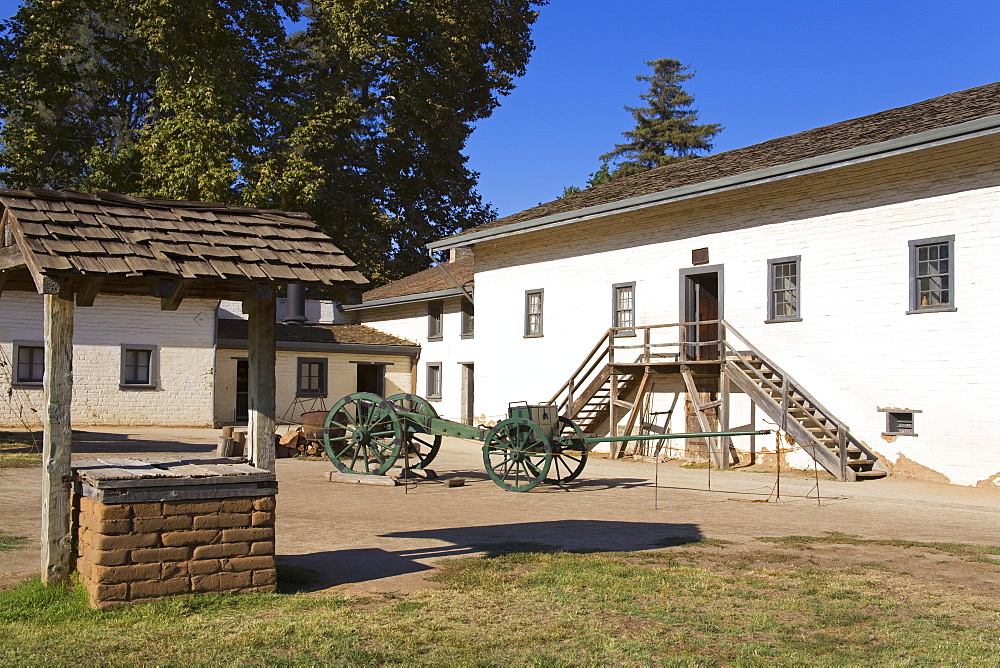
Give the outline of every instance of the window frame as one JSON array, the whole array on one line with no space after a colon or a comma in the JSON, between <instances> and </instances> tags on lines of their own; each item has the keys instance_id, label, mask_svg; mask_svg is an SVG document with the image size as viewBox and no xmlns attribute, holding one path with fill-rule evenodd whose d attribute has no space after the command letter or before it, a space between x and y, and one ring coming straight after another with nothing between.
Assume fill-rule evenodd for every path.
<instances>
[{"instance_id":1,"label":"window frame","mask_svg":"<svg viewBox=\"0 0 1000 668\"><path fill-rule=\"evenodd\" d=\"M443 336L444 304L443 300L433 300L428 302L427 308L428 310L428 324L427 341L439 341L443 340Z\"/></svg>"},{"instance_id":2,"label":"window frame","mask_svg":"<svg viewBox=\"0 0 1000 668\"><path fill-rule=\"evenodd\" d=\"M465 297L461 297L461 328L460 337L463 339L470 339L474 338L474 303Z\"/></svg>"},{"instance_id":3,"label":"window frame","mask_svg":"<svg viewBox=\"0 0 1000 668\"><path fill-rule=\"evenodd\" d=\"M906 409L878 409L879 411L886 414L886 424L885 429L882 433L883 436L907 436L914 437L918 436L915 426L915 418L916 414L922 413L922 410ZM909 416L910 427L910 431L901 431L898 427L899 415Z\"/></svg>"},{"instance_id":4,"label":"window frame","mask_svg":"<svg viewBox=\"0 0 1000 668\"><path fill-rule=\"evenodd\" d=\"M425 364L425 389L426 391L425 398L429 400L440 401L442 396L443 378L443 366L442 362L430 362ZM432 372L432 368L436 371L436 387L432 387L432 380L435 376Z\"/></svg>"},{"instance_id":5,"label":"window frame","mask_svg":"<svg viewBox=\"0 0 1000 668\"><path fill-rule=\"evenodd\" d=\"M45 362L45 353L44 342L32 341L14 341L12 349L12 359L14 367L13 380L13 384L18 387L30 388L37 387L42 387L44 382ZM39 349L41 352L41 376L38 380L32 379L22 380L20 373L20 351L23 349ZM34 366L33 360L29 365Z\"/></svg>"},{"instance_id":6,"label":"window frame","mask_svg":"<svg viewBox=\"0 0 1000 668\"><path fill-rule=\"evenodd\" d=\"M544 289L531 289L525 291L524 326L524 338L540 338L544 336ZM537 331L532 331L530 327L530 315L531 297L534 295L538 295L538 326Z\"/></svg>"},{"instance_id":7,"label":"window frame","mask_svg":"<svg viewBox=\"0 0 1000 668\"><path fill-rule=\"evenodd\" d=\"M158 384L158 347L154 345L140 344L120 344L120 360L119 389L124 390L142 390L155 389ZM149 352L148 381L144 383L132 382L127 381L127 356L129 351Z\"/></svg>"},{"instance_id":8,"label":"window frame","mask_svg":"<svg viewBox=\"0 0 1000 668\"><path fill-rule=\"evenodd\" d=\"M613 284L612 289L612 327L616 328L624 326L619 321L619 291L627 288L631 290L631 306L628 310L631 316L631 328L618 331L615 332L615 337L631 337L636 336L636 281Z\"/></svg>"},{"instance_id":9,"label":"window frame","mask_svg":"<svg viewBox=\"0 0 1000 668\"><path fill-rule=\"evenodd\" d=\"M766 289L767 293L767 315L765 323L796 322L802 321L802 304L801 283L802 279L801 264L801 255L767 259ZM795 301L795 315L776 315L777 307L776 290L774 284L774 272L777 265L794 264L795 276L795 287L794 291Z\"/></svg>"},{"instance_id":10,"label":"window frame","mask_svg":"<svg viewBox=\"0 0 1000 668\"><path fill-rule=\"evenodd\" d=\"M328 395L328 372L329 360L324 357L296 357L296 390L295 397L316 398L326 398ZM314 390L312 389L303 389L303 365L319 364L319 388Z\"/></svg>"},{"instance_id":11,"label":"window frame","mask_svg":"<svg viewBox=\"0 0 1000 668\"><path fill-rule=\"evenodd\" d=\"M955 298L955 270L954 235L941 236L908 241L909 267L909 308L906 314L944 312L952 312L957 310ZM924 308L919 307L919 295L917 271L918 267L918 253L920 248L933 245L947 245L948 253L949 271L945 274L948 278L949 287L947 289L949 296L948 302Z\"/></svg>"}]
</instances>

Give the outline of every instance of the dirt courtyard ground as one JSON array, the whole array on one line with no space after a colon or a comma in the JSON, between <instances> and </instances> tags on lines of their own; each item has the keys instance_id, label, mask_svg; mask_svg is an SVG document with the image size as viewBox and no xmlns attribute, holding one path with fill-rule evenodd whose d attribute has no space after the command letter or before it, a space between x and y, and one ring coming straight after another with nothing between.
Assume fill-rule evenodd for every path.
<instances>
[{"instance_id":1,"label":"dirt courtyard ground","mask_svg":"<svg viewBox=\"0 0 1000 668\"><path fill-rule=\"evenodd\" d=\"M630 551L663 550L701 538L709 545L724 546L725 557L776 562L775 554L791 547L758 541L762 536L819 535L834 531L867 539L1000 545L1000 489L970 488L895 478L863 483L841 483L822 477L817 502L814 476L795 472L781 476L779 500L762 503L775 489L774 473L711 471L703 469L685 469L674 463L660 464L592 458L579 479L565 486L541 486L528 493L506 493L486 477L477 444L447 438L433 467L440 479L396 487L329 483L324 477L333 467L324 460L278 459L277 553L280 565L311 571L310 590L348 594L406 591L435 586L427 579L440 559L518 548L578 551ZM1000 566L990 562L977 562L934 550L862 542L853 544L819 542L808 545L808 557L813 563L876 562L889 569L912 572L959 590L1000 592ZM41 498L39 469L0 469L0 531L30 539L22 549L0 551L0 588L37 574ZM117 456L168 453L182 458L212 456L218 431L178 429L136 430L92 429L77 434L73 458L86 459L103 452ZM464 477L464 487L446 487L446 480Z\"/></svg>"}]
</instances>

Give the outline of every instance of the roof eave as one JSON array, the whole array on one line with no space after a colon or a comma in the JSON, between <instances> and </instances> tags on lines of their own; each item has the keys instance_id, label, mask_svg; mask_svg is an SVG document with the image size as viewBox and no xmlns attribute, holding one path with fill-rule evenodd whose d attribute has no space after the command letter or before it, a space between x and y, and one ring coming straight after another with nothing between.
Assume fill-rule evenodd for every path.
<instances>
[{"instance_id":1,"label":"roof eave","mask_svg":"<svg viewBox=\"0 0 1000 668\"><path fill-rule=\"evenodd\" d=\"M279 341L276 342L276 351L318 352L391 355L416 357L421 351L420 345L374 344L306 341ZM246 350L248 345L246 339L240 339L220 338L217 342L216 349L225 350Z\"/></svg>"},{"instance_id":2,"label":"roof eave","mask_svg":"<svg viewBox=\"0 0 1000 668\"><path fill-rule=\"evenodd\" d=\"M930 147L1000 132L1000 115L993 115L954 125L854 148L730 176L593 206L452 237L427 244L429 251L440 251L542 229L551 228L601 217L613 213L621 213L674 201L704 196L720 192L842 167L863 162L892 156Z\"/></svg>"},{"instance_id":3,"label":"roof eave","mask_svg":"<svg viewBox=\"0 0 1000 668\"><path fill-rule=\"evenodd\" d=\"M454 296L461 296L463 292L456 288L451 288L443 290L420 293L376 300L353 305L341 305L343 311L359 311L368 309L427 301Z\"/></svg>"}]
</instances>

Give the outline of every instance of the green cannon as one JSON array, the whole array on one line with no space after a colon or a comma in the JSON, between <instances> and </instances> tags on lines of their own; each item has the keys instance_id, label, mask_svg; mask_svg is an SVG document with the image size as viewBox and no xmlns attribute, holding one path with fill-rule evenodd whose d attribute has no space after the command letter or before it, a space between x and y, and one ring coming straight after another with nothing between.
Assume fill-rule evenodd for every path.
<instances>
[{"instance_id":1,"label":"green cannon","mask_svg":"<svg viewBox=\"0 0 1000 668\"><path fill-rule=\"evenodd\" d=\"M735 431L612 437L588 437L568 418L558 415L555 403L530 405L525 402L512 402L508 409L508 417L491 428L471 426L441 418L427 399L411 394L397 394L384 399L374 394L356 393L340 399L330 410L324 423L323 442L327 456L338 470L345 473L383 475L401 460L408 469L427 468L438 453L443 435L482 443L483 460L488 476L504 490L521 492L532 489L542 482L565 483L578 477L586 465L589 449L595 444L604 442L766 434L771 431Z\"/></svg>"}]
</instances>

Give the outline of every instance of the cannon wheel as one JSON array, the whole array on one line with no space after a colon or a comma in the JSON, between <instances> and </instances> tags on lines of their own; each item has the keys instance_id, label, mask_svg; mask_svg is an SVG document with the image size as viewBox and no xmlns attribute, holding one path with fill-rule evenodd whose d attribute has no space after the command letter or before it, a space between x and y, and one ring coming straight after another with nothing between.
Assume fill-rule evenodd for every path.
<instances>
[{"instance_id":1,"label":"cannon wheel","mask_svg":"<svg viewBox=\"0 0 1000 668\"><path fill-rule=\"evenodd\" d=\"M552 464L544 482L558 484L572 481L577 478L584 468L588 457L586 444L583 440L584 434L575 423L566 417L559 416L560 438L555 444Z\"/></svg>"},{"instance_id":2,"label":"cannon wheel","mask_svg":"<svg viewBox=\"0 0 1000 668\"><path fill-rule=\"evenodd\" d=\"M500 487L509 491L522 492L532 489L544 480L552 462L552 443L539 426L528 420L521 418L511 418L502 421L489 431L482 449L487 474Z\"/></svg>"},{"instance_id":3,"label":"cannon wheel","mask_svg":"<svg viewBox=\"0 0 1000 668\"><path fill-rule=\"evenodd\" d=\"M405 460L407 453L416 457L418 461L409 465L414 469L422 469L429 465L436 456L441 446L442 436L413 431L404 419L402 456ZM400 412L409 412L435 418L439 417L434 407L425 399L417 395L405 393L401 393L388 397L387 401L393 405Z\"/></svg>"},{"instance_id":4,"label":"cannon wheel","mask_svg":"<svg viewBox=\"0 0 1000 668\"><path fill-rule=\"evenodd\" d=\"M403 441L403 427L395 410L389 402L374 394L356 393L342 398L332 408L325 419L323 435L324 448L329 459L339 471L346 473L382 475L396 463Z\"/></svg>"}]
</instances>

